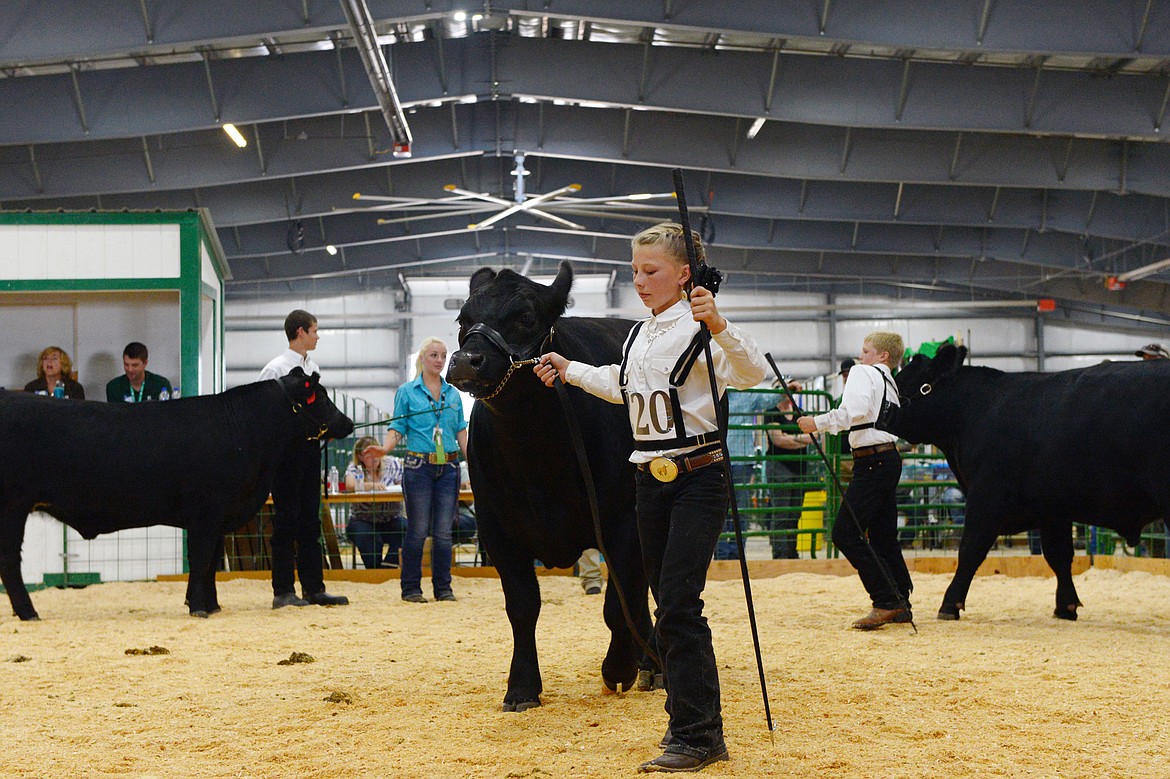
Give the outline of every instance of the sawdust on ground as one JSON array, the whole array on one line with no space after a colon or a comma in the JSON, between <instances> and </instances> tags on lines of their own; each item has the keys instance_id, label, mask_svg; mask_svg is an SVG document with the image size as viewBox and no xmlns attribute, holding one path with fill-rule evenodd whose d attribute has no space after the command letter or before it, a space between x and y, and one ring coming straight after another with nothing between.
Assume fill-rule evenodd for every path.
<instances>
[{"instance_id":1,"label":"sawdust on ground","mask_svg":"<svg viewBox=\"0 0 1170 779\"><path fill-rule=\"evenodd\" d=\"M268 582L234 579L218 585L224 611L205 621L186 616L183 583L110 583L79 590L48 590L32 594L43 621L31 624L0 617L0 706L4 713L0 777L602 777L632 775L639 763L652 757L666 723L662 692L602 695L598 669L607 641L599 597L586 597L572 577L541 578L544 603L538 631L545 690L542 707L519 714L500 711L512 643L497 579L456 579L458 603L403 604L397 584L330 583L330 590L351 597L350 607L271 610ZM1053 619L1054 579L993 576L976 579L961 622L939 622L933 616L950 576L915 574L918 633L904 625L863 634L847 626L867 609L857 578L798 573L753 582L775 735L768 734L741 583L711 582L705 595L721 676L726 736L732 759L704 770L708 777L1167 777L1170 694L1166 664L1170 625L1170 578L1093 568L1075 580L1085 606L1077 623ZM282 665L296 651L312 658Z\"/></svg>"}]
</instances>

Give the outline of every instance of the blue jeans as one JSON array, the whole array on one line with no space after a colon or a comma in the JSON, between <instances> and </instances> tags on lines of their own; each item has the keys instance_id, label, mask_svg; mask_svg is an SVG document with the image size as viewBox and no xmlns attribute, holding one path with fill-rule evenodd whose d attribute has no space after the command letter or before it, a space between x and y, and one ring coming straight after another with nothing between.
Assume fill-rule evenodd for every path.
<instances>
[{"instance_id":1,"label":"blue jeans","mask_svg":"<svg viewBox=\"0 0 1170 779\"><path fill-rule=\"evenodd\" d=\"M710 630L702 611L706 573L728 508L724 471L718 466L707 466L663 484L641 470L637 474L636 501L638 528L645 568L657 607L655 633L665 666L666 710L670 718L671 740L665 751L704 759L724 751L719 679Z\"/></svg>"},{"instance_id":2,"label":"blue jeans","mask_svg":"<svg viewBox=\"0 0 1170 779\"><path fill-rule=\"evenodd\" d=\"M346 528L346 536L357 549L366 569L387 568L397 568L399 563L398 557L404 533L405 522L401 516L395 516L387 520L376 521L358 516L352 516ZM385 557L381 553L385 545Z\"/></svg>"},{"instance_id":3,"label":"blue jeans","mask_svg":"<svg viewBox=\"0 0 1170 779\"><path fill-rule=\"evenodd\" d=\"M428 534L432 536L431 563L432 585L435 598L451 592L452 528L455 520L460 481L460 473L457 460L438 466L407 457L404 465L403 488L408 525L402 553L401 588L403 596L421 593L421 567L423 547Z\"/></svg>"}]
</instances>

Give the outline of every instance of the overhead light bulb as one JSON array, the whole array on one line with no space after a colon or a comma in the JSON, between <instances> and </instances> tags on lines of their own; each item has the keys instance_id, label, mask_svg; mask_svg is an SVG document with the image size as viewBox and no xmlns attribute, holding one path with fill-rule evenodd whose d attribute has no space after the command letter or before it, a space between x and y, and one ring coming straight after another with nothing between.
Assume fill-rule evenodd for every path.
<instances>
[{"instance_id":1,"label":"overhead light bulb","mask_svg":"<svg viewBox=\"0 0 1170 779\"><path fill-rule=\"evenodd\" d=\"M749 140L754 139L764 125L766 120L764 117L758 117L753 123L748 130L746 136Z\"/></svg>"},{"instance_id":2,"label":"overhead light bulb","mask_svg":"<svg viewBox=\"0 0 1170 779\"><path fill-rule=\"evenodd\" d=\"M234 124L230 123L224 123L222 126L225 132L238 147L243 148L247 145L247 141Z\"/></svg>"},{"instance_id":3,"label":"overhead light bulb","mask_svg":"<svg viewBox=\"0 0 1170 779\"><path fill-rule=\"evenodd\" d=\"M337 246L330 244L325 246L326 251L331 255L336 255L338 252Z\"/></svg>"},{"instance_id":4,"label":"overhead light bulb","mask_svg":"<svg viewBox=\"0 0 1170 779\"><path fill-rule=\"evenodd\" d=\"M456 11L453 16L454 21L459 22L463 22L466 20L467 16L466 12L462 11Z\"/></svg>"}]
</instances>

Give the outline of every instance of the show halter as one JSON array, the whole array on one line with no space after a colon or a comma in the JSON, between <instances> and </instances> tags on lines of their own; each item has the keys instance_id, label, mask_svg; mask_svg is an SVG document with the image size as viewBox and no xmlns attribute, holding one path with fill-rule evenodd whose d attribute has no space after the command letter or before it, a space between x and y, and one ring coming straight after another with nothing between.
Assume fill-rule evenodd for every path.
<instances>
[{"instance_id":1,"label":"show halter","mask_svg":"<svg viewBox=\"0 0 1170 779\"><path fill-rule=\"evenodd\" d=\"M485 401L493 398L501 392L517 368L538 364L541 345L537 345L536 356L523 359L513 353L504 338L498 331L483 323L477 323L461 334L459 340L461 349L465 339L472 334L479 333L506 355L510 362L510 366L493 392L487 395L476 399ZM549 333L541 343L550 342L554 333L551 327Z\"/></svg>"},{"instance_id":2,"label":"show halter","mask_svg":"<svg viewBox=\"0 0 1170 779\"><path fill-rule=\"evenodd\" d=\"M316 402L316 391L313 391L303 402L296 399L290 395L283 382L273 379L277 382L285 396L290 401L293 413L298 414L307 406ZM321 440L328 432L329 423L321 423L316 434L308 436L305 440ZM312 387L312 382L306 379L304 388L308 389Z\"/></svg>"}]
</instances>

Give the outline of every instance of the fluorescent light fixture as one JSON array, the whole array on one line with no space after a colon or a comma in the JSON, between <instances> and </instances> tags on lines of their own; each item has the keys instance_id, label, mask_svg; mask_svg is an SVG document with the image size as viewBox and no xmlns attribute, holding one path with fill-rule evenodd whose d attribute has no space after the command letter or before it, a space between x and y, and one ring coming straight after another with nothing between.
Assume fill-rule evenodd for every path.
<instances>
[{"instance_id":1,"label":"fluorescent light fixture","mask_svg":"<svg viewBox=\"0 0 1170 779\"><path fill-rule=\"evenodd\" d=\"M247 145L247 141L233 123L225 123L221 126L225 132L238 147L243 148Z\"/></svg>"},{"instance_id":2,"label":"fluorescent light fixture","mask_svg":"<svg viewBox=\"0 0 1170 779\"><path fill-rule=\"evenodd\" d=\"M1144 278L1160 271L1170 266L1170 257L1157 262L1122 273L1117 276L1118 281L1128 282Z\"/></svg>"},{"instance_id":3,"label":"fluorescent light fixture","mask_svg":"<svg viewBox=\"0 0 1170 779\"><path fill-rule=\"evenodd\" d=\"M453 16L454 21L459 22L463 22L467 19L467 15L465 11L456 11Z\"/></svg>"},{"instance_id":4,"label":"fluorescent light fixture","mask_svg":"<svg viewBox=\"0 0 1170 779\"><path fill-rule=\"evenodd\" d=\"M331 255L335 255L339 252L336 246L328 243L325 247L326 251Z\"/></svg>"},{"instance_id":5,"label":"fluorescent light fixture","mask_svg":"<svg viewBox=\"0 0 1170 779\"><path fill-rule=\"evenodd\" d=\"M748 130L746 136L749 140L754 139L765 124L766 119L763 117L758 117L753 123Z\"/></svg>"}]
</instances>

